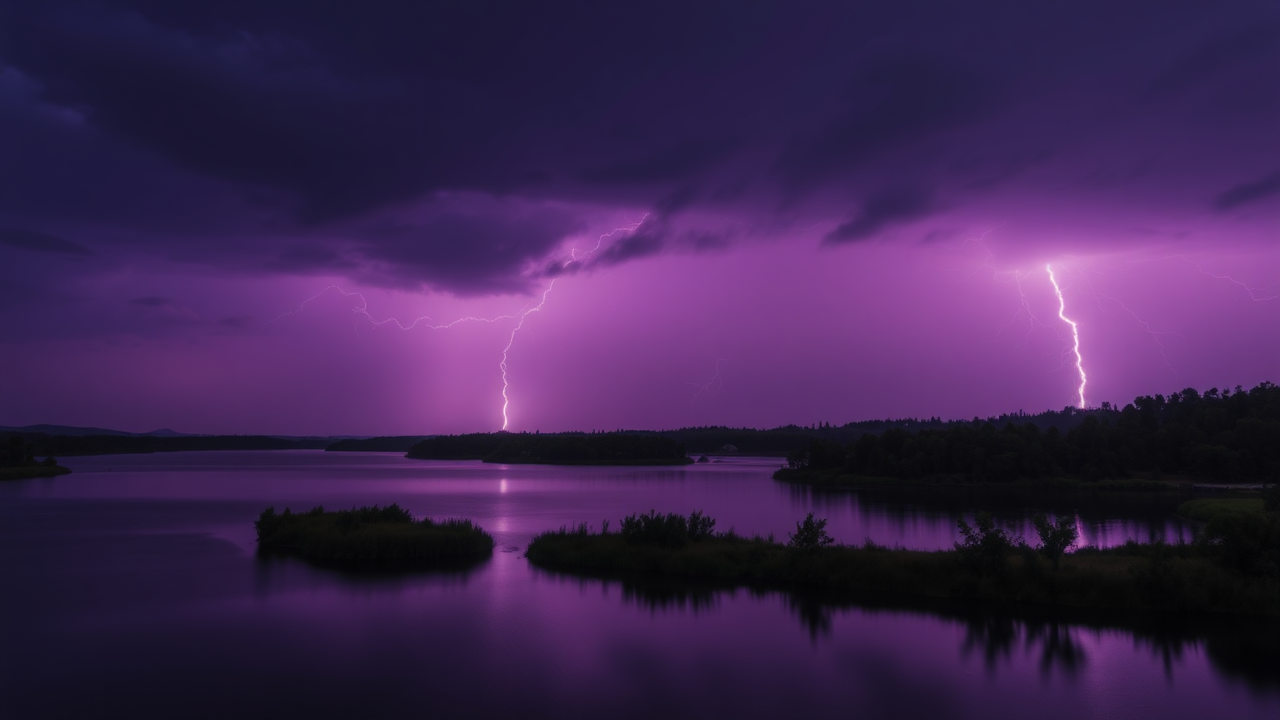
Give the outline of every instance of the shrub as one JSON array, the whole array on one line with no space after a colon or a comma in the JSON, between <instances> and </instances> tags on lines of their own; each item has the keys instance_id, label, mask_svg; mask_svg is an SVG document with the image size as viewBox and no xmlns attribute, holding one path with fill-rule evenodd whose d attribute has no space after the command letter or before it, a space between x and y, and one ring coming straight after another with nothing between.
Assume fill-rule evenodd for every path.
<instances>
[{"instance_id":1,"label":"shrub","mask_svg":"<svg viewBox=\"0 0 1280 720\"><path fill-rule=\"evenodd\" d=\"M789 547L800 552L812 552L819 548L832 544L834 540L825 530L827 519L815 520L812 512L809 512L803 522L797 522L797 529L795 533L789 533Z\"/></svg>"},{"instance_id":2,"label":"shrub","mask_svg":"<svg viewBox=\"0 0 1280 720\"><path fill-rule=\"evenodd\" d=\"M663 515L652 510L647 514L633 514L622 519L620 531L624 541L630 544L643 544L677 548L682 547L689 542L695 542L712 537L715 520L698 511L693 512L688 518L672 513Z\"/></svg>"},{"instance_id":3,"label":"shrub","mask_svg":"<svg viewBox=\"0 0 1280 720\"><path fill-rule=\"evenodd\" d=\"M695 511L689 516L688 529L690 540L697 541L712 537L714 533L715 520L705 515L700 511Z\"/></svg>"},{"instance_id":4,"label":"shrub","mask_svg":"<svg viewBox=\"0 0 1280 720\"><path fill-rule=\"evenodd\" d=\"M1041 543L1038 549L1052 564L1054 569L1058 569L1061 556L1079 539L1074 517L1058 517L1055 522L1050 522L1044 514L1038 514L1033 517L1033 523L1039 536Z\"/></svg>"},{"instance_id":5,"label":"shrub","mask_svg":"<svg viewBox=\"0 0 1280 720\"><path fill-rule=\"evenodd\" d=\"M962 519L958 520L958 528L964 540L953 545L964 561L980 573L987 572L1002 573L1005 566L1005 559L1008 553L1021 540L1011 536L1004 530L996 527L993 519L989 513L981 512L975 517L975 525L971 526Z\"/></svg>"}]
</instances>

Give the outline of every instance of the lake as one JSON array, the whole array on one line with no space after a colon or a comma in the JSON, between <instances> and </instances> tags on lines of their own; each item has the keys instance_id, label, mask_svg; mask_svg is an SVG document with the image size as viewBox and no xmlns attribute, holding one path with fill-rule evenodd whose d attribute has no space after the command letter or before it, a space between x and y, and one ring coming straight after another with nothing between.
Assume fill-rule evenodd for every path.
<instances>
[{"instance_id":1,"label":"lake","mask_svg":"<svg viewBox=\"0 0 1280 720\"><path fill-rule=\"evenodd\" d=\"M1272 626L1251 622L1180 623L1176 628L919 609L874 608L776 592L693 589L661 583L576 578L535 569L521 555L532 534L563 525L612 522L635 511L705 512L718 520L716 529L785 537L808 511L825 518L838 541L933 549L951 547L957 520L985 507L1014 532L1030 536L1028 501L1014 497L995 501L959 492L937 501L918 493L817 493L771 480L779 460L742 458L677 468L501 466L472 462L416 461L395 455L287 451L165 454L68 458L69 477L0 483L0 718L62 717L377 717L408 714L483 717L797 717L834 713L864 717L1062 718L1137 717L1280 717L1280 679ZM395 501L418 516L471 518L493 534L499 547L492 559L473 570L381 576L349 575L255 553L253 521L264 508L331 509ZM1191 540L1195 527L1172 516L1172 504L1119 498L1101 505L1066 495L1052 499L1052 513L1076 515L1083 542L1107 546L1133 539Z\"/></svg>"}]
</instances>

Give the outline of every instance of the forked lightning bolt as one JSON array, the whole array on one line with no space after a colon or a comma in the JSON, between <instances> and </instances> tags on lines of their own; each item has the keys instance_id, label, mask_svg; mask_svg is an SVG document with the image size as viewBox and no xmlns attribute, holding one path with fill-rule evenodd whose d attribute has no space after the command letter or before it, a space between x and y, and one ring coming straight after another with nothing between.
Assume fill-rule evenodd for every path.
<instances>
[{"instance_id":1,"label":"forked lightning bolt","mask_svg":"<svg viewBox=\"0 0 1280 720\"><path fill-rule=\"evenodd\" d=\"M421 316L406 324L393 317L378 321L368 310L368 304L364 295L358 292L348 292L336 285L331 285L301 303L293 310L282 314L265 324L269 325L284 318L295 315L311 302L332 291L346 298L357 298L359 303L351 312L368 320L375 328L390 324L403 331L421 327L434 330L448 329L463 323L477 322L490 324L505 320L516 320L503 351L499 366L502 382L502 430L508 430L510 400L509 396L508 359L517 334L523 327L528 316L542 310L555 284L553 278L542 293L537 305L524 307L519 312L488 317L467 316L444 323L437 323L429 316ZM559 265L562 271L574 263L583 263L600 249L605 240L618 233L635 232L647 218L646 213L640 221L618 228L599 236L594 247L579 255L576 248L571 250L569 259Z\"/></svg>"},{"instance_id":2,"label":"forked lightning bolt","mask_svg":"<svg viewBox=\"0 0 1280 720\"><path fill-rule=\"evenodd\" d=\"M1085 392L1087 377L1083 365L1083 361L1080 348L1078 324L1065 315L1065 300L1054 274L1051 264L1046 264L1046 269L1059 303L1058 317L1071 326L1073 338L1073 350L1076 360L1076 367L1080 380L1078 388L1078 408L1083 409L1087 408Z\"/></svg>"},{"instance_id":3,"label":"forked lightning bolt","mask_svg":"<svg viewBox=\"0 0 1280 720\"><path fill-rule=\"evenodd\" d=\"M518 321L511 331L507 345L503 348L502 359L499 365L503 384L502 393L503 400L502 411L503 422L502 430L507 431L509 424L508 410L510 401L508 395L509 382L507 373L508 369L508 355L514 343L516 335L523 326L524 322L528 315L540 311L545 304L548 296L555 284L555 280L552 280L542 295L540 302L532 308L527 307L518 314Z\"/></svg>"}]
</instances>

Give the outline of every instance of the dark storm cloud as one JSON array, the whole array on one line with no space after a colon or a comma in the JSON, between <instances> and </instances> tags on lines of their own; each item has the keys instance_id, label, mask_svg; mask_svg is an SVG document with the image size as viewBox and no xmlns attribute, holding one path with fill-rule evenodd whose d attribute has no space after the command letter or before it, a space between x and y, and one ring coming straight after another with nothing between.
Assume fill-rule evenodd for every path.
<instances>
[{"instance_id":1,"label":"dark storm cloud","mask_svg":"<svg viewBox=\"0 0 1280 720\"><path fill-rule=\"evenodd\" d=\"M526 275L530 265L556 248L566 236L580 229L578 221L565 211L541 206L512 207L491 201L463 198L440 202L445 207L431 208L422 218L375 226L350 243L350 252L360 257L376 281L403 287L442 286L464 295L526 291L530 287Z\"/></svg>"},{"instance_id":2,"label":"dark storm cloud","mask_svg":"<svg viewBox=\"0 0 1280 720\"><path fill-rule=\"evenodd\" d=\"M814 131L800 133L793 137L776 163L775 170L791 189L803 189L858 166L877 154L888 152L896 146L969 121L991 106L993 93L990 83L964 68L960 59L914 55L899 55L874 58L863 63L854 74L841 100L843 107L837 116Z\"/></svg>"},{"instance_id":3,"label":"dark storm cloud","mask_svg":"<svg viewBox=\"0 0 1280 720\"><path fill-rule=\"evenodd\" d=\"M842 243L872 238L891 225L916 220L933 214L936 209L932 191L920 188L898 188L877 193L869 197L852 219L840 225L825 237L824 241L828 243Z\"/></svg>"},{"instance_id":4,"label":"dark storm cloud","mask_svg":"<svg viewBox=\"0 0 1280 720\"><path fill-rule=\"evenodd\" d=\"M689 140L672 145L638 159L620 161L606 165L587 169L583 174L584 181L603 184L633 184L656 183L683 179L725 157L736 147L737 141L725 137L697 140Z\"/></svg>"},{"instance_id":5,"label":"dark storm cloud","mask_svg":"<svg viewBox=\"0 0 1280 720\"><path fill-rule=\"evenodd\" d=\"M283 188L296 193L305 218L327 218L364 210L390 200L407 198L431 182L421 167L441 168L458 161L442 143L426 140L409 148L398 144L405 131L399 119L424 120L427 101L456 105L463 101L440 89L421 101L382 87L347 82L336 76L301 42L246 33L225 37L199 37L160 27L137 14L90 11L81 14L32 15L28 32L4 32L4 55L41 81L51 102L89 108L89 117L99 127L157 151L184 166L238 182ZM425 129L440 132L439 123L430 123Z\"/></svg>"},{"instance_id":6,"label":"dark storm cloud","mask_svg":"<svg viewBox=\"0 0 1280 720\"><path fill-rule=\"evenodd\" d=\"M88 256L94 254L90 250L76 243L45 233L35 231L15 229L0 230L0 243L27 250L76 256Z\"/></svg>"},{"instance_id":7,"label":"dark storm cloud","mask_svg":"<svg viewBox=\"0 0 1280 720\"><path fill-rule=\"evenodd\" d=\"M640 224L634 231L608 246L591 258L588 265L592 267L607 267L620 264L628 261L655 255L662 251L669 234L669 228L661 218L650 217Z\"/></svg>"},{"instance_id":8,"label":"dark storm cloud","mask_svg":"<svg viewBox=\"0 0 1280 720\"><path fill-rule=\"evenodd\" d=\"M1268 178L1223 191L1254 164L1208 179L1186 147L1231 162L1274 147L1280 15L1274 3L1233 3L1229 7L1132 3L1060 6L1013 5L981 12L963 4L825 3L798 7L781 3L356 3L105 0L92 3L8 2L0 12L0 226L92 238L97 258L135 254L214 267L227 274L334 274L389 287L434 289L465 294L521 291L537 276L572 271L556 253L564 238L621 213L652 213L652 220L587 263L601 268L660 253L727 248L749 227L788 231L833 221L840 197L866 200L826 241L855 241L936 211L920 191L868 194L868 188L932 188L955 209L981 194L996 217L1019 209L1023 179L1037 173L1060 189L1062 177L1108 176L1156 157L1160 171L1122 177L1152 197L1215 196L1218 209L1237 207L1269 193ZM89 248L4 234L5 245L73 256ZM1095 169L1072 164L1091 151L1106 160ZM439 200L470 197L467 208ZM1097 193L1096 185L1062 192Z\"/></svg>"},{"instance_id":9,"label":"dark storm cloud","mask_svg":"<svg viewBox=\"0 0 1280 720\"><path fill-rule=\"evenodd\" d=\"M1263 83L1276 80L1280 74L1280 66L1275 62L1280 56L1280 22L1265 22L1213 38L1182 54L1157 75L1150 88L1157 94L1174 94L1202 84L1216 81L1224 74L1242 76L1258 90L1267 91Z\"/></svg>"},{"instance_id":10,"label":"dark storm cloud","mask_svg":"<svg viewBox=\"0 0 1280 720\"><path fill-rule=\"evenodd\" d=\"M330 247L319 245L319 240L310 245L293 245L285 248L267 263L269 268L283 272L305 274L329 271L339 272L357 269L359 264L344 256L337 250Z\"/></svg>"},{"instance_id":11,"label":"dark storm cloud","mask_svg":"<svg viewBox=\"0 0 1280 720\"><path fill-rule=\"evenodd\" d=\"M1214 205L1220 212L1280 194L1280 170L1257 180L1237 185L1221 193L1215 198Z\"/></svg>"}]
</instances>

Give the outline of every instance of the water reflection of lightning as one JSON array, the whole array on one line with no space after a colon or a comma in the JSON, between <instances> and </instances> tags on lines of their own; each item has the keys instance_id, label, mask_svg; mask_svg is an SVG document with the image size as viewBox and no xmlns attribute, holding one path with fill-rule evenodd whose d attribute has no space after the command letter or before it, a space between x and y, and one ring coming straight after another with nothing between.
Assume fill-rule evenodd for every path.
<instances>
[{"instance_id":1,"label":"water reflection of lightning","mask_svg":"<svg viewBox=\"0 0 1280 720\"><path fill-rule=\"evenodd\" d=\"M1059 302L1059 308L1058 317L1071 326L1073 338L1073 350L1076 360L1076 367L1080 380L1078 388L1078 405L1081 410L1087 408L1085 393L1087 379L1080 350L1078 324L1065 315L1065 300L1050 264L1046 264L1046 270Z\"/></svg>"}]
</instances>

